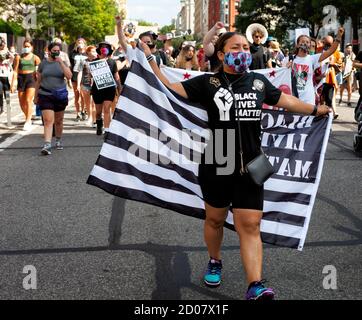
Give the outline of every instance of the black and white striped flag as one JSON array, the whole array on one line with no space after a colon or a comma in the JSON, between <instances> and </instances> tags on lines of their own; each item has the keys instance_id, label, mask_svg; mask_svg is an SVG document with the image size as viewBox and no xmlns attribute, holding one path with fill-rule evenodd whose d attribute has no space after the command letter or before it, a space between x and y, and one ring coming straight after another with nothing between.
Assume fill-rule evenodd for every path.
<instances>
[{"instance_id":1,"label":"black and white striped flag","mask_svg":"<svg viewBox=\"0 0 362 320\"><path fill-rule=\"evenodd\" d=\"M201 189L198 183L198 163L194 162L204 150L209 134L207 123L207 112L199 105L193 104L170 92L154 75L142 52L136 49L137 52L120 98L105 142L87 183L98 187L113 195L158 206L191 216L203 219L205 215ZM320 180L331 124L331 118L316 119L312 117L296 115L275 110L264 110L262 118L263 131L262 144L265 151L277 172L265 185L264 216L261 227L263 242L299 249L303 248L316 195ZM232 227L233 221L230 212L225 225ZM169 69L165 72L175 72L175 77L185 71Z\"/></svg>"}]
</instances>

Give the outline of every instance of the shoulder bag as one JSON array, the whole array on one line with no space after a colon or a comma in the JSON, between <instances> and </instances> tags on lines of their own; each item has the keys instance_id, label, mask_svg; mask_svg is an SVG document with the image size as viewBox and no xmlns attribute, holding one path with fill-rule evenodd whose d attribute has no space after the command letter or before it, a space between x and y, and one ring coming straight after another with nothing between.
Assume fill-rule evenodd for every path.
<instances>
[{"instance_id":1,"label":"shoulder bag","mask_svg":"<svg viewBox=\"0 0 362 320\"><path fill-rule=\"evenodd\" d=\"M244 166L243 155L243 150L240 121L237 121L238 125L238 132L239 142L241 161L241 166L240 173L241 175L248 174L255 184L262 186L275 172L274 168L270 163L268 159L261 148L260 149L261 153L254 159ZM232 88L232 84L227 81L230 90L233 96L234 100L234 107L236 111L236 102L235 95Z\"/></svg>"}]
</instances>

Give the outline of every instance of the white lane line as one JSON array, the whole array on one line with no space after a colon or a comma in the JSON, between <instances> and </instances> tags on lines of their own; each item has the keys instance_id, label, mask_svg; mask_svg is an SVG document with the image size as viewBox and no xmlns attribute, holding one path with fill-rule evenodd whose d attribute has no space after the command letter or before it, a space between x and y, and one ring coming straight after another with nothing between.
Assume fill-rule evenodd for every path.
<instances>
[{"instance_id":1,"label":"white lane line","mask_svg":"<svg viewBox=\"0 0 362 320\"><path fill-rule=\"evenodd\" d=\"M41 126L39 125L33 124L31 130L27 131L19 131L19 133L13 135L8 138L1 143L0 144L0 152L3 152L5 149L10 147L10 146L24 137L30 135L33 131L39 127ZM12 122L14 122L24 117L23 113L21 112L12 117ZM74 96L73 95L69 95L69 104L71 103L74 98Z\"/></svg>"},{"instance_id":2,"label":"white lane line","mask_svg":"<svg viewBox=\"0 0 362 320\"><path fill-rule=\"evenodd\" d=\"M31 130L27 131L20 131L20 132L16 134L11 136L5 140L1 143L0 144L0 152L2 152L8 148L13 144L21 139L26 136L30 135L32 132L33 131L39 127L39 125L33 125Z\"/></svg>"}]
</instances>

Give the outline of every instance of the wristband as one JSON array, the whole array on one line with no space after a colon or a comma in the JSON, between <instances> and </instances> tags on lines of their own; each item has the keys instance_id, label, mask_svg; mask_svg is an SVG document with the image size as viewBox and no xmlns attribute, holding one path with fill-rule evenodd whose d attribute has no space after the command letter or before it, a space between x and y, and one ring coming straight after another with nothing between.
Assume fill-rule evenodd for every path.
<instances>
[{"instance_id":1,"label":"wristband","mask_svg":"<svg viewBox=\"0 0 362 320\"><path fill-rule=\"evenodd\" d=\"M152 55L148 55L150 56L146 56L147 61L150 62L153 60L154 60L154 56Z\"/></svg>"},{"instance_id":2,"label":"wristband","mask_svg":"<svg viewBox=\"0 0 362 320\"><path fill-rule=\"evenodd\" d=\"M314 105L314 108L312 113L311 114L312 116L316 116L317 115L318 107L317 105Z\"/></svg>"}]
</instances>

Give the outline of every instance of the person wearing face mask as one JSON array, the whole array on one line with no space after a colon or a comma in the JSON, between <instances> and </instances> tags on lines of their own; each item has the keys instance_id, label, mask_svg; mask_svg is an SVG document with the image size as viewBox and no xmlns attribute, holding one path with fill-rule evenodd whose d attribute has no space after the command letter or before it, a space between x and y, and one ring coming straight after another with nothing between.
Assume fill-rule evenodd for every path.
<instances>
[{"instance_id":1,"label":"person wearing face mask","mask_svg":"<svg viewBox=\"0 0 362 320\"><path fill-rule=\"evenodd\" d=\"M274 298L274 290L264 286L262 279L262 243L260 233L260 225L263 214L263 186L256 185L247 173L240 172L242 167L260 154L261 142L261 117L263 103L284 108L292 112L308 115L320 116L328 114L331 110L326 106L316 106L312 104L308 104L292 96L283 93L272 85L263 75L248 71L252 61L252 57L249 44L246 38L238 33L229 32L222 35L218 40L215 47L221 66L218 72L214 74L204 74L183 82L171 83L159 69L146 43L141 45L154 73L164 85L184 98L201 104L208 113L208 123L211 133L215 138L216 131L219 138L222 133L222 139L216 139L208 145L199 167L199 181L202 191L206 209L206 218L204 228L204 235L210 259L208 263L207 271L203 279L206 286L215 287L220 286L222 268L221 247L223 235L223 227L229 208L232 208L234 216L234 225L240 240L240 252L247 279L248 287L245 297L248 300L269 300ZM213 150L220 154L230 154L227 145L227 141L232 141L234 149L233 166L227 166L219 164ZM240 153L240 141L242 140L243 158ZM234 135L232 140L230 132Z\"/></svg>"},{"instance_id":2,"label":"person wearing face mask","mask_svg":"<svg viewBox=\"0 0 362 320\"><path fill-rule=\"evenodd\" d=\"M54 127L56 140L55 143L56 150L63 150L62 140L64 112L68 104L68 93L66 83L67 80L71 79L72 73L70 69L63 61L60 57L60 46L52 42L48 47L49 54L47 59L42 61L37 72L37 79L34 103L40 106L44 123L44 144L40 154L45 155L51 155L52 151L52 147L51 142L53 134L53 125Z\"/></svg>"},{"instance_id":3,"label":"person wearing face mask","mask_svg":"<svg viewBox=\"0 0 362 320\"><path fill-rule=\"evenodd\" d=\"M186 45L182 48L181 52L177 58L175 67L181 69L199 71L200 67L198 61L197 56L195 52L195 47L191 45Z\"/></svg>"},{"instance_id":4,"label":"person wearing face mask","mask_svg":"<svg viewBox=\"0 0 362 320\"><path fill-rule=\"evenodd\" d=\"M170 64L168 61L167 56L164 51L158 50L155 43L158 37L157 34L153 33L152 31L148 31L148 32L143 33L139 36L139 40L145 42L149 47L153 55L155 56L158 66L162 65L166 66Z\"/></svg>"},{"instance_id":5,"label":"person wearing face mask","mask_svg":"<svg viewBox=\"0 0 362 320\"><path fill-rule=\"evenodd\" d=\"M87 126L95 127L96 116L95 105L91 95L92 85L93 85L93 81L89 65L90 62L95 60L99 57L95 46L88 46L86 49L87 59L81 62L80 69L81 70L78 75L78 87L81 88L81 92L83 96L88 117L88 121Z\"/></svg>"},{"instance_id":6,"label":"person wearing face mask","mask_svg":"<svg viewBox=\"0 0 362 320\"><path fill-rule=\"evenodd\" d=\"M64 63L67 67L71 68L72 65L71 64L69 57L69 55L65 52L61 50L60 54L60 58L62 59ZM58 44L62 49L62 40L59 38L54 38L53 42L56 44Z\"/></svg>"},{"instance_id":7,"label":"person wearing face mask","mask_svg":"<svg viewBox=\"0 0 362 320\"><path fill-rule=\"evenodd\" d=\"M78 76L82 62L87 59L87 55L85 51L86 49L86 42L83 38L79 38L76 42L73 52L70 58L71 65L71 69L73 73L72 79L71 79L74 92L74 100L76 112L76 121L85 120L86 118L85 110L84 99L81 93L81 88L78 87Z\"/></svg>"},{"instance_id":8,"label":"person wearing face mask","mask_svg":"<svg viewBox=\"0 0 362 320\"><path fill-rule=\"evenodd\" d=\"M0 37L0 114L2 114L4 110L4 98L9 101L10 97L9 95L10 91L10 85L9 80L12 70L12 66L14 58L14 56L8 49L4 38Z\"/></svg>"},{"instance_id":9,"label":"person wearing face mask","mask_svg":"<svg viewBox=\"0 0 362 320\"><path fill-rule=\"evenodd\" d=\"M111 57L113 52L111 43L106 42L99 43L97 48L98 58L94 60L99 60L103 59L106 60L115 80L116 86L109 87L102 89L98 89L95 82L93 80L92 89L91 91L96 108L96 115L97 135L101 135L108 132L111 121L111 107L114 100L116 96L116 90L117 86L120 90L120 80L117 65L115 61Z\"/></svg>"},{"instance_id":10,"label":"person wearing face mask","mask_svg":"<svg viewBox=\"0 0 362 320\"><path fill-rule=\"evenodd\" d=\"M311 38L310 39L310 43L309 54L312 55L316 54L317 52L317 41L315 39Z\"/></svg>"},{"instance_id":11,"label":"person wearing face mask","mask_svg":"<svg viewBox=\"0 0 362 320\"><path fill-rule=\"evenodd\" d=\"M292 77L294 85L293 95L297 95L301 100L307 103L314 104L316 100L315 88L313 84L314 71L319 68L322 62L332 55L337 49L342 36L344 32L344 28L339 28L336 40L330 48L322 53L311 55L309 54L311 40L310 42L310 36L304 35L299 36L296 42L295 54L291 56L287 57L283 60L283 66L285 66L292 69ZM333 107L330 103L329 107Z\"/></svg>"},{"instance_id":12,"label":"person wearing face mask","mask_svg":"<svg viewBox=\"0 0 362 320\"><path fill-rule=\"evenodd\" d=\"M17 86L19 102L22 110L25 116L25 123L23 129L25 131L30 131L32 128L32 122L31 120L33 112L33 102L35 91L35 77L37 68L41 61L39 57L32 53L33 49L33 45L31 40L26 39L23 44L22 54L16 56L14 63L14 68L13 75L11 83L11 92L14 93L15 91L15 84L17 79L18 86Z\"/></svg>"}]
</instances>

